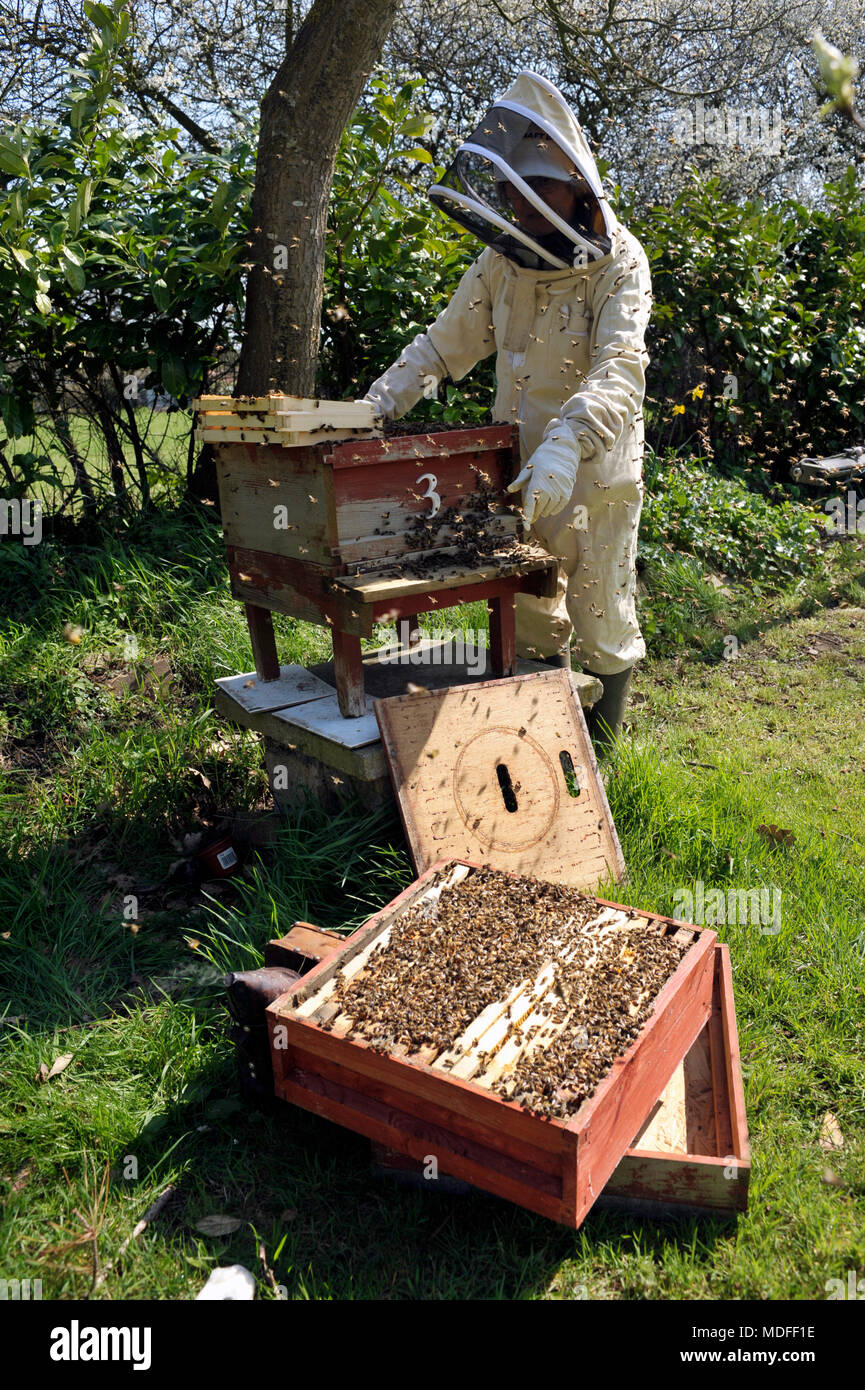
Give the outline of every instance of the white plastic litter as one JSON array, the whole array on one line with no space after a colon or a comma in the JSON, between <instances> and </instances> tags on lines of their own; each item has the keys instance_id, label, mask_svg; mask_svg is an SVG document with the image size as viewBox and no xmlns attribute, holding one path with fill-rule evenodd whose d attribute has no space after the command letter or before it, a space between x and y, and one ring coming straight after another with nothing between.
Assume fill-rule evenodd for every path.
<instances>
[{"instance_id":1,"label":"white plastic litter","mask_svg":"<svg viewBox=\"0 0 865 1390\"><path fill-rule=\"evenodd\" d=\"M196 1301L249 1301L254 1299L256 1286L254 1276L242 1264L214 1269L211 1273L208 1281L196 1297Z\"/></svg>"}]
</instances>

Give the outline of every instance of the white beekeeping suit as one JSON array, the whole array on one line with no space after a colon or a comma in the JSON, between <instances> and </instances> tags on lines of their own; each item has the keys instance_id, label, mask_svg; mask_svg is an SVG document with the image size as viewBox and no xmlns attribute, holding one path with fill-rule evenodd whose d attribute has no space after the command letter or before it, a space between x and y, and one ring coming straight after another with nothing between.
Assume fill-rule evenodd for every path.
<instances>
[{"instance_id":1,"label":"white beekeeping suit","mask_svg":"<svg viewBox=\"0 0 865 1390\"><path fill-rule=\"evenodd\" d=\"M602 676L625 672L646 652L634 609L636 537L642 499L643 402L647 356L643 340L652 302L648 260L638 241L617 220L605 199L595 163L575 116L557 89L542 77L523 71L460 149L441 183L429 191L434 203L489 244L462 279L449 304L427 331L417 336L367 394L387 417L397 418L413 407L433 379L461 379L480 360L496 352L497 391L493 419L519 422L523 470L517 481L533 537L560 560L559 597L546 600L520 594L516 612L518 652L525 656L551 656L565 648L572 627L575 653L586 668ZM554 211L565 201L570 207L570 221Z\"/></svg>"}]
</instances>

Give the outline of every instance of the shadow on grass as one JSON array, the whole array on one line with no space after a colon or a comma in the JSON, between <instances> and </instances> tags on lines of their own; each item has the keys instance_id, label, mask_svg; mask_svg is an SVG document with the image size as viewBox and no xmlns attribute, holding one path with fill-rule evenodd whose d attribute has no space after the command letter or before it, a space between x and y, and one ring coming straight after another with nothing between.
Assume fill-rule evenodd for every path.
<instances>
[{"instance_id":1,"label":"shadow on grass","mask_svg":"<svg viewBox=\"0 0 865 1390\"><path fill-rule=\"evenodd\" d=\"M190 887L169 880L169 865L178 858L165 830L156 833L146 812L122 818L123 840L94 827L80 836L38 844L26 855L0 854L0 1015L39 1032L78 1026L124 1012L131 1003L198 992L209 1000L224 971L260 966L267 939L285 933L296 919L313 920L324 926L352 929L408 885L413 875L394 807L362 815L354 804L330 816L311 806L286 821L274 846L249 853L243 876Z\"/></svg>"},{"instance_id":2,"label":"shadow on grass","mask_svg":"<svg viewBox=\"0 0 865 1390\"><path fill-rule=\"evenodd\" d=\"M608 1281L596 1287L577 1274L562 1273L562 1262L587 1263L610 1242L653 1259L674 1248L697 1264L712 1262L714 1245L734 1229L728 1221L682 1219L661 1223L611 1211L591 1215L576 1233L477 1190L459 1196L436 1190L434 1181L418 1192L372 1174L368 1140L289 1105L280 1103L269 1116L242 1110L215 1124L184 1158L186 1171L153 1227L166 1246L190 1256L201 1251L202 1238L195 1225L207 1216L228 1215L243 1223L229 1237L205 1239L208 1255L222 1266L240 1262L261 1277L260 1245L282 1296L291 1299L534 1299L553 1289L553 1296L567 1298L650 1297L637 1281L626 1287ZM158 1136L140 1135L139 1151L156 1136L169 1143L177 1125L169 1111Z\"/></svg>"}]
</instances>

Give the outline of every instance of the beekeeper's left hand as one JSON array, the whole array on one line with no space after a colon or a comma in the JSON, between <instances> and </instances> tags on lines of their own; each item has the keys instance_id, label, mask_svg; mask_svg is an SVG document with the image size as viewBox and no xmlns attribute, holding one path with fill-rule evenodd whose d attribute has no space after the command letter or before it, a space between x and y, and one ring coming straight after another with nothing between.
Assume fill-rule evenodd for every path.
<instances>
[{"instance_id":1,"label":"beekeeper's left hand","mask_svg":"<svg viewBox=\"0 0 865 1390\"><path fill-rule=\"evenodd\" d=\"M570 498L575 485L580 455L579 443L567 425L556 421L551 431L530 457L525 466L508 488L509 493L524 487L523 510L525 520L530 526L535 520L561 511Z\"/></svg>"}]
</instances>

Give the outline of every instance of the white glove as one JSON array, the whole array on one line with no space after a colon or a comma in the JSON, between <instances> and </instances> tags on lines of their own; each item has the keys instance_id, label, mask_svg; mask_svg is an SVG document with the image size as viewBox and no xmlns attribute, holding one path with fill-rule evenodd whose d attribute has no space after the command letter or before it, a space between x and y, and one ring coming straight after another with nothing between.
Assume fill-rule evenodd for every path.
<instances>
[{"instance_id":1,"label":"white glove","mask_svg":"<svg viewBox=\"0 0 865 1390\"><path fill-rule=\"evenodd\" d=\"M398 359L368 390L363 399L373 403L376 413L391 419L399 418L410 410L423 395L434 396L439 382L447 373L447 368L432 345L426 333L422 333L409 343Z\"/></svg>"},{"instance_id":2,"label":"white glove","mask_svg":"<svg viewBox=\"0 0 865 1390\"><path fill-rule=\"evenodd\" d=\"M550 433L533 453L523 469L507 490L513 492L524 486L523 513L526 522L530 525L537 519L560 512L567 503L574 489L580 457L579 442L567 425L556 420L550 428Z\"/></svg>"}]
</instances>

